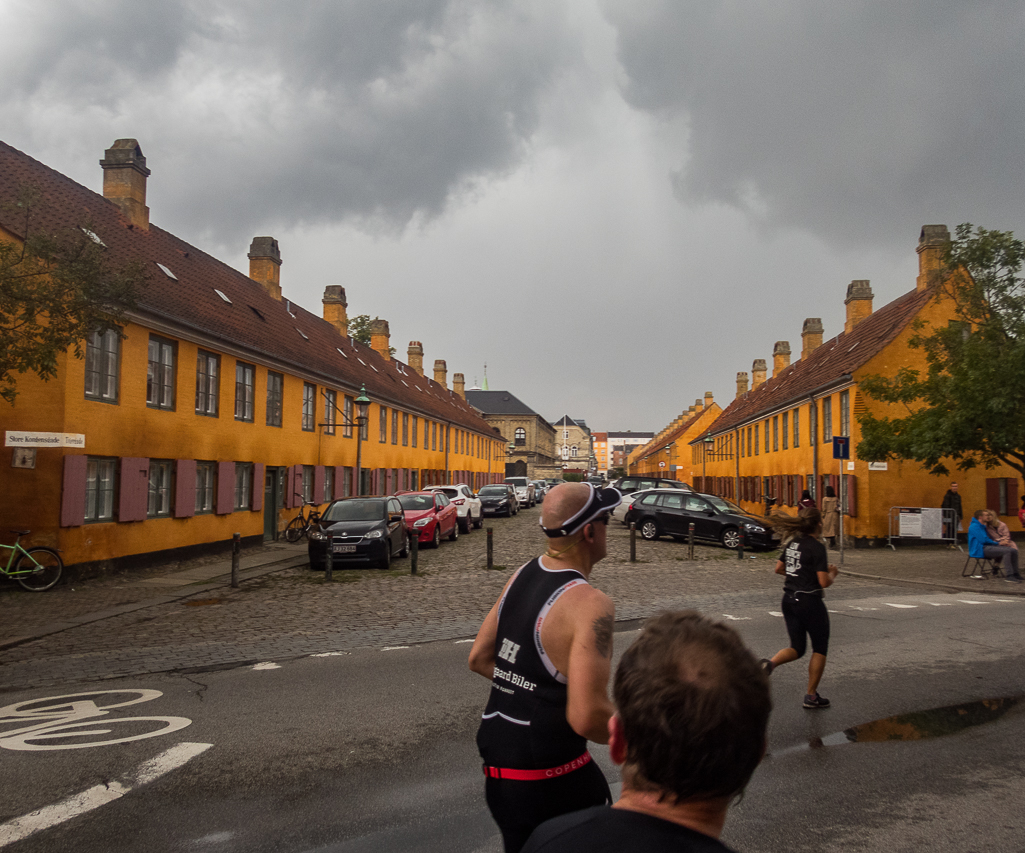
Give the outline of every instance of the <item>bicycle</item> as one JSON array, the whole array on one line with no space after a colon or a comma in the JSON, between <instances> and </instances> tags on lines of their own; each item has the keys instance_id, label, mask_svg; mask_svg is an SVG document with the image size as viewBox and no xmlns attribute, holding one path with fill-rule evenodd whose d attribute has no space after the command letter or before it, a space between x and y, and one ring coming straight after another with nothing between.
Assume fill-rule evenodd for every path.
<instances>
[{"instance_id":1,"label":"bicycle","mask_svg":"<svg viewBox=\"0 0 1025 853\"><path fill-rule=\"evenodd\" d=\"M320 521L320 514L315 503L304 501L297 516L291 520L285 529L284 534L285 540L290 543L299 542L301 538L308 535L311 528ZM309 514L304 516L304 511L309 507Z\"/></svg>"},{"instance_id":2,"label":"bicycle","mask_svg":"<svg viewBox=\"0 0 1025 853\"><path fill-rule=\"evenodd\" d=\"M45 591L54 586L60 578L63 570L63 562L57 551L48 547L38 546L27 549L20 545L20 537L29 535L31 531L11 531L17 537L14 546L0 544L0 548L11 551L6 567L0 564L0 573L19 582L26 589L32 591Z\"/></svg>"}]
</instances>

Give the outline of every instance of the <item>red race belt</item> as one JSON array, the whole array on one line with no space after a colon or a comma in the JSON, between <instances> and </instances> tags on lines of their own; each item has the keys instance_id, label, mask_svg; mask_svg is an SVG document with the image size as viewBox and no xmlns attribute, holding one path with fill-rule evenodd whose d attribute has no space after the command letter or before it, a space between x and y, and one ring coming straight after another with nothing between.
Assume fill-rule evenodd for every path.
<instances>
[{"instance_id":1,"label":"red race belt","mask_svg":"<svg viewBox=\"0 0 1025 853\"><path fill-rule=\"evenodd\" d=\"M582 755L571 761L556 767L541 769L527 769L501 768L484 765L483 770L486 776L493 778L523 781L535 781L558 778L584 766L591 762L592 758L586 750Z\"/></svg>"}]
</instances>

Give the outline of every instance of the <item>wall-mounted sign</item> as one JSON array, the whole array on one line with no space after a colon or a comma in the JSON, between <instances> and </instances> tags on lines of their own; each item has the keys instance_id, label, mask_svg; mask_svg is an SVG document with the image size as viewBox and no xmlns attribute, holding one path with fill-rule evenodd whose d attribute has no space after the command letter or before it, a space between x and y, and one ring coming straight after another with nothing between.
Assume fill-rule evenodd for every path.
<instances>
[{"instance_id":1,"label":"wall-mounted sign","mask_svg":"<svg viewBox=\"0 0 1025 853\"><path fill-rule=\"evenodd\" d=\"M71 447L85 449L85 434L77 434L26 431L6 431L5 438L5 447Z\"/></svg>"},{"instance_id":2,"label":"wall-mounted sign","mask_svg":"<svg viewBox=\"0 0 1025 853\"><path fill-rule=\"evenodd\" d=\"M888 462L868 462L868 471L888 471Z\"/></svg>"}]
</instances>

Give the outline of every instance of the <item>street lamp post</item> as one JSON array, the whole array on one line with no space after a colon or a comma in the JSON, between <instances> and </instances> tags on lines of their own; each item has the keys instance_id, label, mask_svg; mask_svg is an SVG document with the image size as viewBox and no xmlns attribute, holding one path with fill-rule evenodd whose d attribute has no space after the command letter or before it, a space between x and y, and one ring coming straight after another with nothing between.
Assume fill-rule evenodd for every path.
<instances>
[{"instance_id":1,"label":"street lamp post","mask_svg":"<svg viewBox=\"0 0 1025 853\"><path fill-rule=\"evenodd\" d=\"M702 489L707 492L707 487L705 471L706 469L706 458L710 447L714 442L709 431L704 438L702 444Z\"/></svg>"}]
</instances>

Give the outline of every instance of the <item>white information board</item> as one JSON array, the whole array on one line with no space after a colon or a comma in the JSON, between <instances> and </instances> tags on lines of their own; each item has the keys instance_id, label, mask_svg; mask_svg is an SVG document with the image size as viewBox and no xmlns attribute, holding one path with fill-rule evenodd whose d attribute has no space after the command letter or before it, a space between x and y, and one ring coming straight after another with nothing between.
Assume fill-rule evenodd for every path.
<instances>
[{"instance_id":1,"label":"white information board","mask_svg":"<svg viewBox=\"0 0 1025 853\"><path fill-rule=\"evenodd\" d=\"M85 445L85 435L60 433L28 431L6 431L5 438L5 447L72 447L84 449Z\"/></svg>"}]
</instances>

